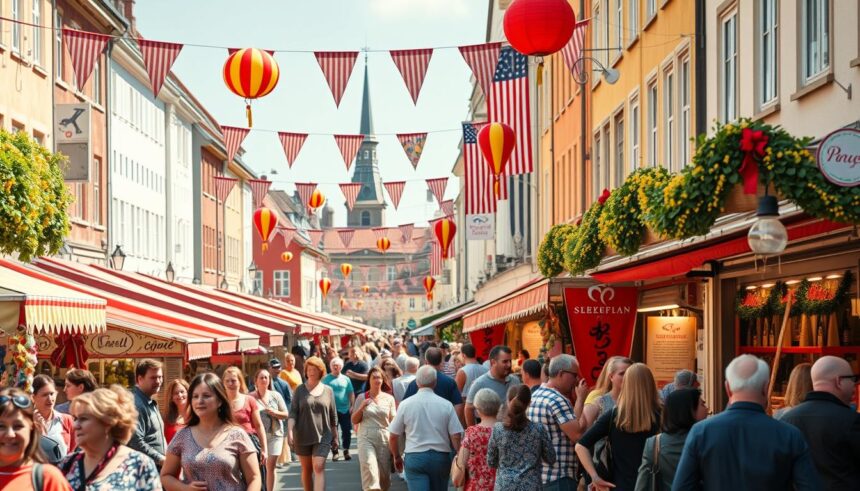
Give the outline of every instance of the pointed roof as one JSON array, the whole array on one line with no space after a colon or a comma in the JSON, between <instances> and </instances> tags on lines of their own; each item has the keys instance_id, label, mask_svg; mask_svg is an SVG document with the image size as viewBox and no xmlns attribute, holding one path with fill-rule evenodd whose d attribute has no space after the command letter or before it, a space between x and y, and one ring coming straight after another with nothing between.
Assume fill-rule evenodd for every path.
<instances>
[{"instance_id":1,"label":"pointed roof","mask_svg":"<svg viewBox=\"0 0 860 491\"><path fill-rule=\"evenodd\" d=\"M360 134L364 134L367 141L374 134L373 129L371 109L371 104L369 88L369 81L367 59L365 55L364 83L362 101L362 105L360 127Z\"/></svg>"}]
</instances>

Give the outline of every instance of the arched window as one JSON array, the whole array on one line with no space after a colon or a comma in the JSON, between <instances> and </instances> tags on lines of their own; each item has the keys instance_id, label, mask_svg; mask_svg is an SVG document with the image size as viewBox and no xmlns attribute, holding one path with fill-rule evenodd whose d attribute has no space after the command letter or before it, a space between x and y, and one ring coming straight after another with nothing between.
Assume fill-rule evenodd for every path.
<instances>
[{"instance_id":1,"label":"arched window","mask_svg":"<svg viewBox=\"0 0 860 491\"><path fill-rule=\"evenodd\" d=\"M370 226L371 224L371 219L370 212L365 210L361 212L361 226Z\"/></svg>"}]
</instances>

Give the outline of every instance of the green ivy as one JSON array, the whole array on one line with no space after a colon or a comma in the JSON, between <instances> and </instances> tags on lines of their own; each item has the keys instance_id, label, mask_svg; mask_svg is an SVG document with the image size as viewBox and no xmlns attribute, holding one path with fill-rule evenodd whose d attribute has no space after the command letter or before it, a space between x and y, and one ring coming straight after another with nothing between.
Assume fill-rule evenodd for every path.
<instances>
[{"instance_id":1,"label":"green ivy","mask_svg":"<svg viewBox=\"0 0 860 491\"><path fill-rule=\"evenodd\" d=\"M661 167L655 168L650 167L639 169L632 173L619 188L615 189L604 204L604 208L599 218L599 224L600 236L607 246L613 249L621 255L628 256L635 254L641 246L645 233L645 227L643 219L643 211L640 205L640 194L650 192L655 188L662 189L669 177L668 171Z\"/></svg>"},{"instance_id":2,"label":"green ivy","mask_svg":"<svg viewBox=\"0 0 860 491\"><path fill-rule=\"evenodd\" d=\"M563 264L564 260L563 249L564 244L568 237L576 232L576 226L569 224L559 224L552 227L544 237L539 247L537 258L538 266L541 273L544 277L555 277L563 271Z\"/></svg>"},{"instance_id":3,"label":"green ivy","mask_svg":"<svg viewBox=\"0 0 860 491\"><path fill-rule=\"evenodd\" d=\"M577 232L568 236L563 247L565 269L573 276L579 275L599 265L604 254L606 247L599 233L599 218L605 207L600 203L596 201L584 215L581 223L577 228Z\"/></svg>"}]
</instances>

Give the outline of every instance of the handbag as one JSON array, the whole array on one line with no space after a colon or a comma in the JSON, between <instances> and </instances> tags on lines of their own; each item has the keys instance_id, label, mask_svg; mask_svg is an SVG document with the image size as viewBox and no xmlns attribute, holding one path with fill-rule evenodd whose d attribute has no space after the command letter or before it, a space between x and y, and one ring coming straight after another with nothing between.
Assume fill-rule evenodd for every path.
<instances>
[{"instance_id":1,"label":"handbag","mask_svg":"<svg viewBox=\"0 0 860 491\"><path fill-rule=\"evenodd\" d=\"M468 450L461 446L461 447L452 462L450 475L452 483L455 488L461 488L465 486L467 475L466 462L468 459L467 454ZM462 467L460 463L461 455L464 456Z\"/></svg>"},{"instance_id":2,"label":"handbag","mask_svg":"<svg viewBox=\"0 0 860 491\"><path fill-rule=\"evenodd\" d=\"M603 480L612 482L612 452L610 440L611 431L614 427L614 423L616 416L616 412L614 409L611 416L609 432L606 437L596 443L594 449L593 464L597 473Z\"/></svg>"},{"instance_id":3,"label":"handbag","mask_svg":"<svg viewBox=\"0 0 860 491\"><path fill-rule=\"evenodd\" d=\"M651 476L651 491L658 491L658 480L657 480L660 468L659 466L660 444L660 434L656 434L654 440L654 445L652 455L652 463L651 467L649 471Z\"/></svg>"}]
</instances>

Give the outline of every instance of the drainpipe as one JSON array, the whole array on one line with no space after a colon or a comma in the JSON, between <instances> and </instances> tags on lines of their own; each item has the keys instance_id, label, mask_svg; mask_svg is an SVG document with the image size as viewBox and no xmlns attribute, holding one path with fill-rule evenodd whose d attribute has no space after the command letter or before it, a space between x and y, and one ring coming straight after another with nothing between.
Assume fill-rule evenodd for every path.
<instances>
[{"instance_id":1,"label":"drainpipe","mask_svg":"<svg viewBox=\"0 0 860 491\"><path fill-rule=\"evenodd\" d=\"M580 133L580 160L583 173L582 179L585 183L586 171L586 160L587 156L586 147L586 125L587 121L586 114L586 97L590 88L590 84L585 84L581 86ZM580 194L579 213L585 213L587 200L586 197L586 190L593 186L588 182ZM586 18L585 5L585 0L580 0L579 4L580 16L580 22Z\"/></svg>"},{"instance_id":2,"label":"drainpipe","mask_svg":"<svg viewBox=\"0 0 860 491\"><path fill-rule=\"evenodd\" d=\"M114 213L113 207L112 174L113 165L112 148L112 105L111 101L113 92L112 83L112 53L116 40L112 39L108 42L105 60L105 102L105 135L106 153L105 162L106 172L104 174L106 178L105 237L106 246L104 251L106 264L110 265L109 255L116 240L113 236L114 228L112 221L112 217Z\"/></svg>"},{"instance_id":3,"label":"drainpipe","mask_svg":"<svg viewBox=\"0 0 860 491\"><path fill-rule=\"evenodd\" d=\"M706 39L705 28L706 24L705 13L705 0L697 0L695 6L695 87L695 102L696 106L695 125L695 134L699 135L707 132L707 94L706 63L707 59L706 48Z\"/></svg>"},{"instance_id":4,"label":"drainpipe","mask_svg":"<svg viewBox=\"0 0 860 491\"><path fill-rule=\"evenodd\" d=\"M165 146L165 216L165 257L163 258L165 262L165 266L173 261L174 237L174 225L173 214L174 210L173 181L174 163L172 159L172 148L175 143L172 132L172 122L175 111L175 106L171 103L165 103L164 108ZM181 270L182 266L178 264L173 266Z\"/></svg>"}]
</instances>

